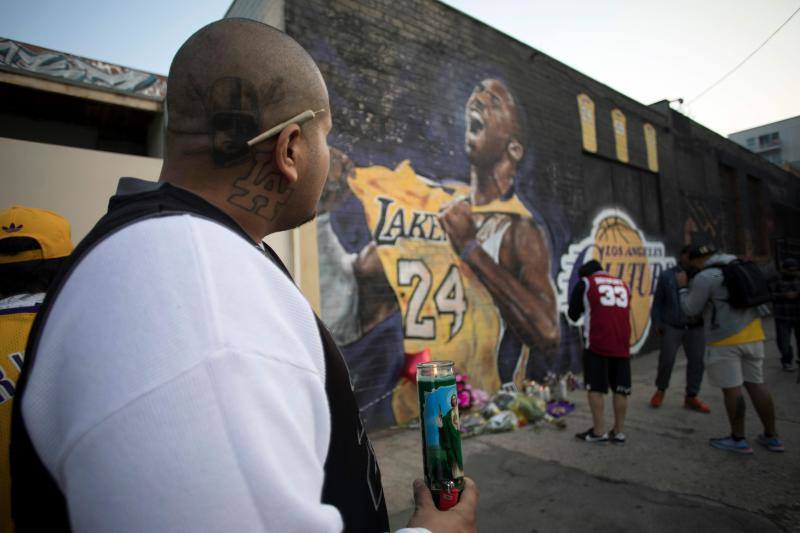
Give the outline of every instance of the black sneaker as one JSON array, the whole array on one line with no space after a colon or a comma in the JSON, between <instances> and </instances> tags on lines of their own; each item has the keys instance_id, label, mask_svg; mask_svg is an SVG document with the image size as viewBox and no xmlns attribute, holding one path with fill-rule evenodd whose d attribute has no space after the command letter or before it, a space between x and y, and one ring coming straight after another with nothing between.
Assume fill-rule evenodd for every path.
<instances>
[{"instance_id":1,"label":"black sneaker","mask_svg":"<svg viewBox=\"0 0 800 533\"><path fill-rule=\"evenodd\" d=\"M608 434L608 440L614 444L618 444L623 445L626 443L626 438L625 434L621 432L617 434L614 430L610 430Z\"/></svg>"},{"instance_id":2,"label":"black sneaker","mask_svg":"<svg viewBox=\"0 0 800 533\"><path fill-rule=\"evenodd\" d=\"M586 431L575 435L576 438L583 441L593 443L606 443L608 440L608 434L598 435L594 434L592 427Z\"/></svg>"}]
</instances>

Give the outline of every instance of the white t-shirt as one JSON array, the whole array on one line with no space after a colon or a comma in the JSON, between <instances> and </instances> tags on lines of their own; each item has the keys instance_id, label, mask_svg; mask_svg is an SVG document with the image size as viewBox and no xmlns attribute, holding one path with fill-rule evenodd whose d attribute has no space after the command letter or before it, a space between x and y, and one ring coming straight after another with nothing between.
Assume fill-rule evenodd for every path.
<instances>
[{"instance_id":1,"label":"white t-shirt","mask_svg":"<svg viewBox=\"0 0 800 533\"><path fill-rule=\"evenodd\" d=\"M330 432L323 349L312 310L293 283L254 247L215 222L188 215L143 220L108 237L81 261L56 301L39 344L37 360L23 401L24 418L35 447L67 498L73 531L315 531L340 531L343 523L336 508L320 503Z\"/></svg>"}]
</instances>

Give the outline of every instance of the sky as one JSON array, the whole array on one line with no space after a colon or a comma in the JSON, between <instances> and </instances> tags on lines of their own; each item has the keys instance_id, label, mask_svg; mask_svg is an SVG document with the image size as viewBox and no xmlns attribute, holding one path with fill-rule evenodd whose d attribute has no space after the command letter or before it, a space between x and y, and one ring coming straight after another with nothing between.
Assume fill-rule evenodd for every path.
<instances>
[{"instance_id":1,"label":"sky","mask_svg":"<svg viewBox=\"0 0 800 533\"><path fill-rule=\"evenodd\" d=\"M686 104L672 106L723 136L759 125L800 115L800 12L771 41L730 77L697 101L688 103L750 54L800 6L800 0L672 0L666 3L653 0L578 0L570 1L446 0L449 4L644 104L666 99L684 98Z\"/></svg>"},{"instance_id":2,"label":"sky","mask_svg":"<svg viewBox=\"0 0 800 533\"><path fill-rule=\"evenodd\" d=\"M721 135L800 115L800 14L794 17L770 42L733 75L697 101L689 102L753 51L800 6L800 0L672 0L666 3L653 0L577 0L557 2L538 0L446 0L447 4L476 18L646 105L662 99L684 98L685 104L672 106ZM181 43L199 27L223 16L231 2L227 0L140 0L134 2L87 0L19 0L6 2L0 18L0 36L99 60L166 75L171 59Z\"/></svg>"}]
</instances>

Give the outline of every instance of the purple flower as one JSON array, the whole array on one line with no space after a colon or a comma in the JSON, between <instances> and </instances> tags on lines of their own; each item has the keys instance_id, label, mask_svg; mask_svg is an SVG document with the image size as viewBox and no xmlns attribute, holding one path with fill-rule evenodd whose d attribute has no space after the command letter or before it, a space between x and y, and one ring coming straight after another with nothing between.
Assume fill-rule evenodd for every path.
<instances>
[{"instance_id":1,"label":"purple flower","mask_svg":"<svg viewBox=\"0 0 800 533\"><path fill-rule=\"evenodd\" d=\"M470 394L466 391L458 392L458 404L460 408L469 408L472 403L472 399Z\"/></svg>"}]
</instances>

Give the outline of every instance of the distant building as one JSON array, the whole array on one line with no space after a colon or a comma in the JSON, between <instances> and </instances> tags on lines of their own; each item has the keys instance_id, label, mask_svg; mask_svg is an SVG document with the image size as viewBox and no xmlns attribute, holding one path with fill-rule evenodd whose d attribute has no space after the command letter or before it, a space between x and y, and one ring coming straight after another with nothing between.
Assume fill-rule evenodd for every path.
<instances>
[{"instance_id":1,"label":"distant building","mask_svg":"<svg viewBox=\"0 0 800 533\"><path fill-rule=\"evenodd\" d=\"M162 153L163 99L166 93L166 77L136 70L0 37L0 137L99 151L159 158Z\"/></svg>"},{"instance_id":2,"label":"distant building","mask_svg":"<svg viewBox=\"0 0 800 533\"><path fill-rule=\"evenodd\" d=\"M0 37L0 173L3 185L1 208L13 204L29 205L58 211L70 220L74 241L78 242L106 210L109 196L113 193L118 176L124 175L156 180L160 172L163 134L163 99L166 92L166 77L140 71Z\"/></svg>"},{"instance_id":3,"label":"distant building","mask_svg":"<svg viewBox=\"0 0 800 533\"><path fill-rule=\"evenodd\" d=\"M791 118L730 134L728 138L779 166L786 168L787 164L791 166L795 172L800 172L800 116Z\"/></svg>"},{"instance_id":4,"label":"distant building","mask_svg":"<svg viewBox=\"0 0 800 533\"><path fill-rule=\"evenodd\" d=\"M108 198L113 194L119 176L131 176L154 181L159 177L162 161L164 137L164 100L167 89L167 77L6 38L0 37L0 179L3 185L0 209L16 203L54 210L71 221L73 241L80 241L107 209ZM282 258L306 292L309 267L300 265L313 264L317 261L301 261L300 230L272 235L268 241Z\"/></svg>"}]
</instances>

